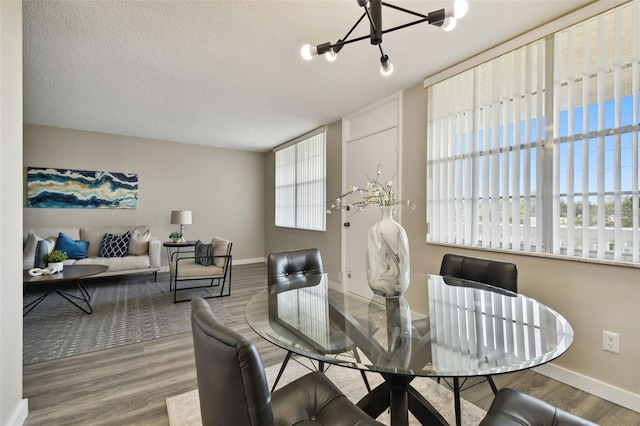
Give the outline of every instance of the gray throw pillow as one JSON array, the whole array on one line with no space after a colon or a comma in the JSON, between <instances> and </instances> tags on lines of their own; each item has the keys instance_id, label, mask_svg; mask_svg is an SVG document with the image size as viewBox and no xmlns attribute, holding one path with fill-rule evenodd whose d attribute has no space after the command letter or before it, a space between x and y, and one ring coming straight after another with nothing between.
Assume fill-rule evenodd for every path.
<instances>
[{"instance_id":1,"label":"gray throw pillow","mask_svg":"<svg viewBox=\"0 0 640 426\"><path fill-rule=\"evenodd\" d=\"M213 244L205 244L201 242L203 241L197 240L195 247L195 262L204 266L211 266L213 263Z\"/></svg>"}]
</instances>

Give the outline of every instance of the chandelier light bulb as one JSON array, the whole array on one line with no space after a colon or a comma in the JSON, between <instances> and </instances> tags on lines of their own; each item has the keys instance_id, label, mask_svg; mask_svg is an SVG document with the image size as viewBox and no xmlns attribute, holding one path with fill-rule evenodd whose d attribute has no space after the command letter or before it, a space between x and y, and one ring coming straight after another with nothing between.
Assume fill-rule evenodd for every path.
<instances>
[{"instance_id":1,"label":"chandelier light bulb","mask_svg":"<svg viewBox=\"0 0 640 426\"><path fill-rule=\"evenodd\" d=\"M330 50L324 55L328 62L333 62L337 59L338 55L334 51Z\"/></svg>"},{"instance_id":2,"label":"chandelier light bulb","mask_svg":"<svg viewBox=\"0 0 640 426\"><path fill-rule=\"evenodd\" d=\"M455 19L459 19L463 18L466 14L468 10L469 6L467 0L455 0L454 5L454 17Z\"/></svg>"},{"instance_id":3,"label":"chandelier light bulb","mask_svg":"<svg viewBox=\"0 0 640 426\"><path fill-rule=\"evenodd\" d=\"M388 76L392 74L394 68L388 57L389 56L384 55L386 56L381 57L381 64L380 71L383 76Z\"/></svg>"},{"instance_id":4,"label":"chandelier light bulb","mask_svg":"<svg viewBox=\"0 0 640 426\"><path fill-rule=\"evenodd\" d=\"M452 31L455 27L457 23L457 22L456 18L452 17L446 17L441 27L444 31Z\"/></svg>"},{"instance_id":5,"label":"chandelier light bulb","mask_svg":"<svg viewBox=\"0 0 640 426\"><path fill-rule=\"evenodd\" d=\"M310 61L313 57L313 53L312 46L309 44L305 44L301 49L300 53L301 53L302 58L308 61Z\"/></svg>"}]
</instances>

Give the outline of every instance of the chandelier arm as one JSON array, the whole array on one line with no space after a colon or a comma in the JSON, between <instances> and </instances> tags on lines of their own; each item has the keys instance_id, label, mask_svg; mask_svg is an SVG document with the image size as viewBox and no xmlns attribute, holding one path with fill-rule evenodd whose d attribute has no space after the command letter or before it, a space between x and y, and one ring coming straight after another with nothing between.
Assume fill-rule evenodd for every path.
<instances>
[{"instance_id":1,"label":"chandelier arm","mask_svg":"<svg viewBox=\"0 0 640 426\"><path fill-rule=\"evenodd\" d=\"M434 12L429 12L431 16L427 16L421 19L385 30L382 31L383 34L401 29L421 23L426 22L432 25L439 26L443 24L445 16L445 11L446 10L442 9Z\"/></svg>"},{"instance_id":2,"label":"chandelier arm","mask_svg":"<svg viewBox=\"0 0 640 426\"><path fill-rule=\"evenodd\" d=\"M349 44L367 39L371 38L369 37L371 36L367 35L348 40L345 40L337 42L336 43L329 46L331 48L344 45Z\"/></svg>"},{"instance_id":3,"label":"chandelier arm","mask_svg":"<svg viewBox=\"0 0 640 426\"><path fill-rule=\"evenodd\" d=\"M401 11L409 14L423 18L427 18L427 15L412 11L395 5L384 2L381 2L382 5L387 7Z\"/></svg>"},{"instance_id":4,"label":"chandelier arm","mask_svg":"<svg viewBox=\"0 0 640 426\"><path fill-rule=\"evenodd\" d=\"M388 29L382 31L383 35L384 34L398 30L411 26L425 22L429 22L427 18L425 18L408 23L398 26Z\"/></svg>"},{"instance_id":5,"label":"chandelier arm","mask_svg":"<svg viewBox=\"0 0 640 426\"><path fill-rule=\"evenodd\" d=\"M367 14L365 11L357 21L347 33L342 40L343 40L343 43L347 43L346 40L360 23Z\"/></svg>"}]
</instances>

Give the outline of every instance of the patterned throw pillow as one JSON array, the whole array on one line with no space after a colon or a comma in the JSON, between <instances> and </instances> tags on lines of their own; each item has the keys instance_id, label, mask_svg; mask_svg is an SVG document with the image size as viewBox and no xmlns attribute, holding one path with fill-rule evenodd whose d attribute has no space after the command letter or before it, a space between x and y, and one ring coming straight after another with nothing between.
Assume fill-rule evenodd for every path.
<instances>
[{"instance_id":1,"label":"patterned throw pillow","mask_svg":"<svg viewBox=\"0 0 640 426\"><path fill-rule=\"evenodd\" d=\"M205 244L201 242L203 241L197 240L195 247L195 262L204 266L211 266L213 263L213 244Z\"/></svg>"},{"instance_id":2,"label":"patterned throw pillow","mask_svg":"<svg viewBox=\"0 0 640 426\"><path fill-rule=\"evenodd\" d=\"M107 258L114 257L123 257L127 256L131 236L131 232L127 231L126 233L121 236L118 236L108 233L105 234L102 240L99 252L99 257L103 257Z\"/></svg>"}]
</instances>

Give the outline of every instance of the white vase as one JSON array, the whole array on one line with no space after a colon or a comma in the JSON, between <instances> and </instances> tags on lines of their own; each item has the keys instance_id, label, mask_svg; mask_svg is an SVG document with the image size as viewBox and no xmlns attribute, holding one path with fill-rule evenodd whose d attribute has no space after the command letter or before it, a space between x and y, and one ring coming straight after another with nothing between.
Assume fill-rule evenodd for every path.
<instances>
[{"instance_id":1,"label":"white vase","mask_svg":"<svg viewBox=\"0 0 640 426\"><path fill-rule=\"evenodd\" d=\"M368 233L366 247L366 266L368 283L374 294L386 297L399 297L405 292L409 284L410 263L408 239L405 231L400 224L395 221L392 216L394 207L381 207L382 216L380 220L372 226Z\"/></svg>"},{"instance_id":2,"label":"white vase","mask_svg":"<svg viewBox=\"0 0 640 426\"><path fill-rule=\"evenodd\" d=\"M53 267L55 268L56 272L61 272L63 269L64 263L62 262L50 262L49 261L48 266Z\"/></svg>"}]
</instances>

